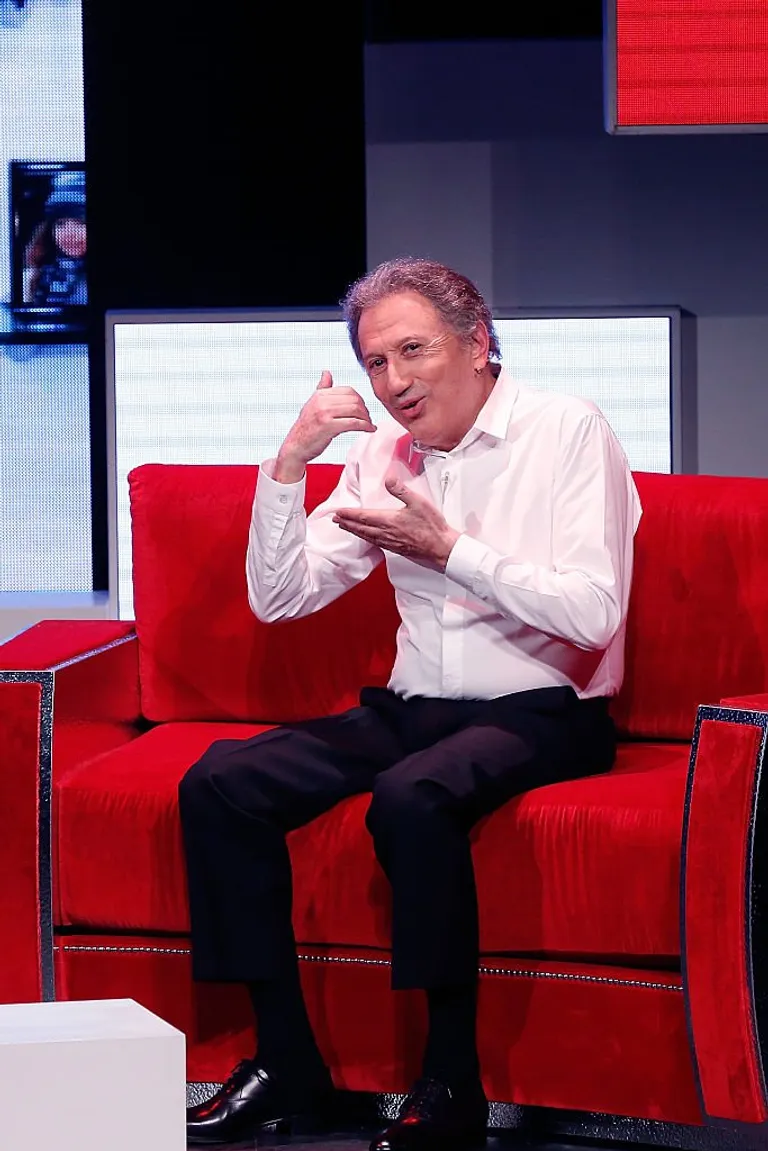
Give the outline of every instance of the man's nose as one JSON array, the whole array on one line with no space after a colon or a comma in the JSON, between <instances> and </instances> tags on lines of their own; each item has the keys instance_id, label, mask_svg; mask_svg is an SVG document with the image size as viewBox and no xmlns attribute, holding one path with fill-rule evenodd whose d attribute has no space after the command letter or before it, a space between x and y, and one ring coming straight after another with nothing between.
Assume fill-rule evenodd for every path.
<instances>
[{"instance_id":1,"label":"man's nose","mask_svg":"<svg viewBox=\"0 0 768 1151\"><path fill-rule=\"evenodd\" d=\"M387 370L387 389L390 396L394 399L396 399L405 392L412 382L408 373L403 367L395 363L389 362Z\"/></svg>"}]
</instances>

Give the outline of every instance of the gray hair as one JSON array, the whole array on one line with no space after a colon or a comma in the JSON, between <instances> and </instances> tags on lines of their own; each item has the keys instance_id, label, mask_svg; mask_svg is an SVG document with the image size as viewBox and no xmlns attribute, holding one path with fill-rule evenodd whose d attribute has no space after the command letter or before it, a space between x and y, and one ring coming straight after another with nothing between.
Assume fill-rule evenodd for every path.
<instances>
[{"instance_id":1,"label":"gray hair","mask_svg":"<svg viewBox=\"0 0 768 1151\"><path fill-rule=\"evenodd\" d=\"M491 312L477 288L467 277L435 261L412 257L398 257L381 264L351 286L342 302L343 313L347 326L350 340L358 361L362 362L358 333L360 319L364 310L395 294L409 291L416 292L430 302L449 328L463 341L469 340L478 322L482 322L488 330L490 340L489 359L501 360L501 352Z\"/></svg>"}]
</instances>

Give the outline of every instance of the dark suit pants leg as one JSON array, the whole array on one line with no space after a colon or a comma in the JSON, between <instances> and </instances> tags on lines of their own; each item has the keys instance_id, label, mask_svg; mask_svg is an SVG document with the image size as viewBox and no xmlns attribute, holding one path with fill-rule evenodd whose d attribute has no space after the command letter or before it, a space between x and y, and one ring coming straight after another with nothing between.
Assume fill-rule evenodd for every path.
<instances>
[{"instance_id":1,"label":"dark suit pants leg","mask_svg":"<svg viewBox=\"0 0 768 1151\"><path fill-rule=\"evenodd\" d=\"M465 702L466 725L430 746L411 753L375 778L367 820L379 859L391 883L393 895L393 987L398 988L433 988L468 984L476 978L479 952L477 899L469 833L476 822L518 794L540 786L607 770L614 760L615 736L605 700L580 701L570 689L555 688L521 693L484 704Z\"/></svg>"},{"instance_id":2,"label":"dark suit pants leg","mask_svg":"<svg viewBox=\"0 0 768 1151\"><path fill-rule=\"evenodd\" d=\"M370 791L375 774L401 757L401 748L389 725L371 708L361 706L341 715L278 728L248 740L226 740L216 742L186 774L179 787L179 803L188 877L194 978L208 980L253 982L277 977L284 963L296 955L291 919L293 883L285 833L305 824L352 794Z\"/></svg>"}]
</instances>

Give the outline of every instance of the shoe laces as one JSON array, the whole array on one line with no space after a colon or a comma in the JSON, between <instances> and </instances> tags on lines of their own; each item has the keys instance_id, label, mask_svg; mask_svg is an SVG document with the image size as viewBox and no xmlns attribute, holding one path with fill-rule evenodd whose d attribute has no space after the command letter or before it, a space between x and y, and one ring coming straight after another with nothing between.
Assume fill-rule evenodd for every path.
<instances>
[{"instance_id":1,"label":"shoe laces","mask_svg":"<svg viewBox=\"0 0 768 1151\"><path fill-rule=\"evenodd\" d=\"M422 1079L417 1081L413 1088L406 1098L399 1112L400 1121L423 1119L431 1116L437 1104L443 1104L452 1097L450 1090L446 1085L435 1079Z\"/></svg>"},{"instance_id":2,"label":"shoe laces","mask_svg":"<svg viewBox=\"0 0 768 1151\"><path fill-rule=\"evenodd\" d=\"M228 1077L214 1095L199 1105L196 1110L198 1118L206 1118L217 1113L221 1108L225 1100L237 1091L247 1079L251 1071L252 1061L246 1059L240 1061L234 1068Z\"/></svg>"},{"instance_id":3,"label":"shoe laces","mask_svg":"<svg viewBox=\"0 0 768 1151\"><path fill-rule=\"evenodd\" d=\"M243 1085L243 1083L252 1075L253 1065L252 1060L244 1059L235 1066L217 1094L221 1097L230 1096Z\"/></svg>"}]
</instances>

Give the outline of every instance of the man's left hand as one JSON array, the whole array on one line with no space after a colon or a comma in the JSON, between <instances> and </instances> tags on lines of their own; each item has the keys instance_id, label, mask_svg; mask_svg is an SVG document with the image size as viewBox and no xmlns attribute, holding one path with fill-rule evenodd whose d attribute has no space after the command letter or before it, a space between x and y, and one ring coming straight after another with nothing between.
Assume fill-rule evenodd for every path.
<instances>
[{"instance_id":1,"label":"man's left hand","mask_svg":"<svg viewBox=\"0 0 768 1151\"><path fill-rule=\"evenodd\" d=\"M409 490L400 480L386 479L385 484L388 491L405 505L400 509L379 511L355 508L341 509L334 515L334 521L344 530L383 549L420 561L428 561L444 571L451 551L460 533L449 527L441 513L429 500Z\"/></svg>"}]
</instances>

